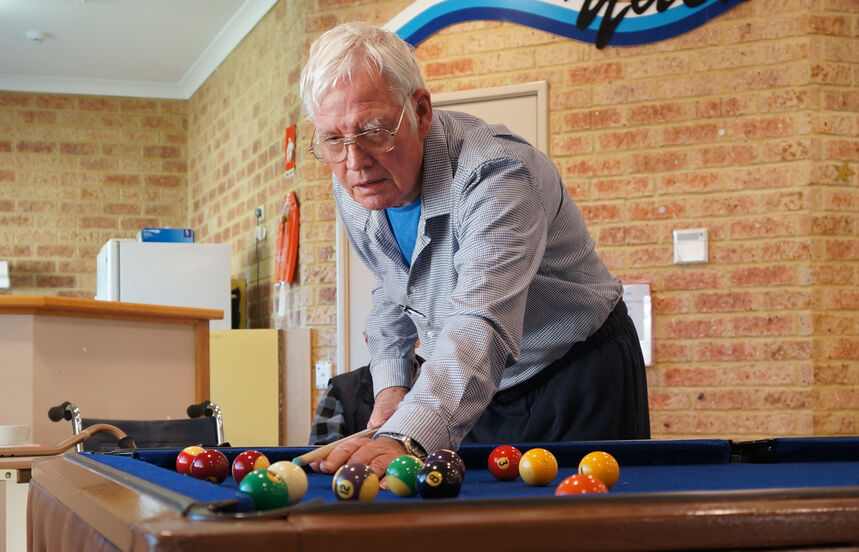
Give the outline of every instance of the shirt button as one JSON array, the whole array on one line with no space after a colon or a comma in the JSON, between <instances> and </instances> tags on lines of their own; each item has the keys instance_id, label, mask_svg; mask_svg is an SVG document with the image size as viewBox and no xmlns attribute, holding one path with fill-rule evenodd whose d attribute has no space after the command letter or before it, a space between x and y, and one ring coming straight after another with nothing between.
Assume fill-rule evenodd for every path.
<instances>
[{"instance_id":1,"label":"shirt button","mask_svg":"<svg viewBox=\"0 0 859 552\"><path fill-rule=\"evenodd\" d=\"M433 338L435 336L435 332L433 331L429 331L428 330L427 335L429 338Z\"/></svg>"},{"instance_id":2,"label":"shirt button","mask_svg":"<svg viewBox=\"0 0 859 552\"><path fill-rule=\"evenodd\" d=\"M409 287L409 293L411 294L415 293L416 289L417 288L413 285Z\"/></svg>"}]
</instances>

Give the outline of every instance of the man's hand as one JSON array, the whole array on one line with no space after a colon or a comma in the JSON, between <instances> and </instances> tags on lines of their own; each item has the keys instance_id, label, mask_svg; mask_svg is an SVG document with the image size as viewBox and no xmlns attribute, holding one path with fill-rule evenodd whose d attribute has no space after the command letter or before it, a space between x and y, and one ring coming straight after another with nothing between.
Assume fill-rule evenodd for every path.
<instances>
[{"instance_id":1,"label":"man's hand","mask_svg":"<svg viewBox=\"0 0 859 552\"><path fill-rule=\"evenodd\" d=\"M391 416L396 411L399 404L403 399L408 391L408 388L395 386L383 389L376 395L374 405L373 411L367 425L368 428L380 428Z\"/></svg>"},{"instance_id":2,"label":"man's hand","mask_svg":"<svg viewBox=\"0 0 859 552\"><path fill-rule=\"evenodd\" d=\"M344 464L354 462L360 462L368 465L377 476L382 480L389 464L396 458L407 453L398 441L385 437L381 437L377 439L357 438L348 440L339 445L330 452L327 457L318 462L310 463L312 470L324 473L333 473Z\"/></svg>"}]
</instances>

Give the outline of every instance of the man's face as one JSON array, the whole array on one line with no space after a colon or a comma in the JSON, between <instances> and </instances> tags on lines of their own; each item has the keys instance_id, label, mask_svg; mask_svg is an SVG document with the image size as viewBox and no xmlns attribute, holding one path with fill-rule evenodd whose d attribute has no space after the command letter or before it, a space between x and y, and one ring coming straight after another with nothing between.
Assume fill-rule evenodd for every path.
<instances>
[{"instance_id":1,"label":"man's face","mask_svg":"<svg viewBox=\"0 0 859 552\"><path fill-rule=\"evenodd\" d=\"M422 89L414 94L418 124L415 129L404 119L395 138L394 148L389 152L370 155L355 144L346 145L346 159L329 165L345 190L353 199L366 209L378 210L408 204L419 195L424 139L429 129L431 118L431 107L428 90ZM342 82L327 92L314 110L317 140L354 135L374 127L395 130L405 99L392 97L387 83L383 77L359 69L353 72L351 82Z\"/></svg>"}]
</instances>

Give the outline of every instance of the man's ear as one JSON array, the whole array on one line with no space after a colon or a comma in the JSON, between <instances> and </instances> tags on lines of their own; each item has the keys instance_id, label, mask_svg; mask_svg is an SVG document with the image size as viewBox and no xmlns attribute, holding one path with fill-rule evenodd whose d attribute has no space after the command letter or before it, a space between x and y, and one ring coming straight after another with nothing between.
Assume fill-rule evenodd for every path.
<instances>
[{"instance_id":1,"label":"man's ear","mask_svg":"<svg viewBox=\"0 0 859 552\"><path fill-rule=\"evenodd\" d=\"M420 137L425 138L429 131L432 119L432 105L430 93L426 88L421 88L413 94L415 101L415 109L417 124L417 130Z\"/></svg>"}]
</instances>

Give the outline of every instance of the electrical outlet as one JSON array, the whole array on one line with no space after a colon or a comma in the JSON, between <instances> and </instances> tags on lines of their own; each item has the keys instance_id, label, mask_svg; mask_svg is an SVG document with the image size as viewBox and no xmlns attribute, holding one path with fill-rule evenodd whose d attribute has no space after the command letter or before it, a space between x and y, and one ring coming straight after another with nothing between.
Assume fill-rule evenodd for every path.
<instances>
[{"instance_id":1,"label":"electrical outlet","mask_svg":"<svg viewBox=\"0 0 859 552\"><path fill-rule=\"evenodd\" d=\"M265 219L265 206L266 205L262 204L258 206L257 206L255 210L254 209L254 214L257 219L258 223L263 222Z\"/></svg>"},{"instance_id":2,"label":"electrical outlet","mask_svg":"<svg viewBox=\"0 0 859 552\"><path fill-rule=\"evenodd\" d=\"M328 386L328 381L332 376L332 362L327 360L320 360L316 362L315 369L315 389L324 389Z\"/></svg>"}]
</instances>

